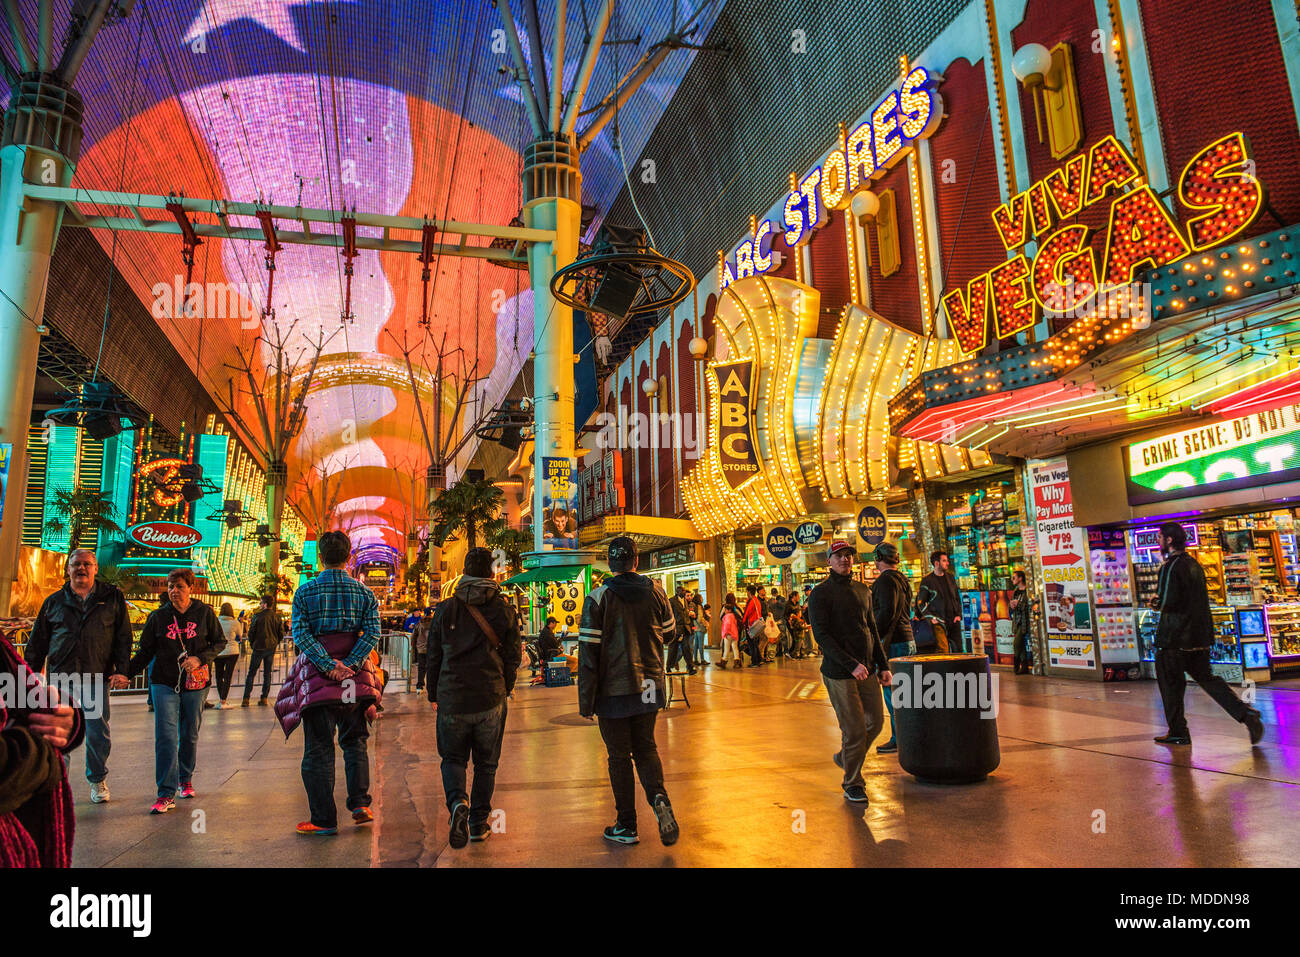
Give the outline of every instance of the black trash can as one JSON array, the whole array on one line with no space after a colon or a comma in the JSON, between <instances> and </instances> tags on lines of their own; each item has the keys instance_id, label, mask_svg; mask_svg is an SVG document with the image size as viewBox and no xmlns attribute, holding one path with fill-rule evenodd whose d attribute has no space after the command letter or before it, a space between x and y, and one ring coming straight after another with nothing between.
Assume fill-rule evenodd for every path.
<instances>
[{"instance_id":1,"label":"black trash can","mask_svg":"<svg viewBox=\"0 0 1300 957\"><path fill-rule=\"evenodd\" d=\"M895 677L893 688L884 690L893 695L897 689L894 718L900 766L922 783L955 784L979 782L1000 765L1000 754L996 722L995 690L987 656L972 654L912 655L891 659L890 668Z\"/></svg>"}]
</instances>

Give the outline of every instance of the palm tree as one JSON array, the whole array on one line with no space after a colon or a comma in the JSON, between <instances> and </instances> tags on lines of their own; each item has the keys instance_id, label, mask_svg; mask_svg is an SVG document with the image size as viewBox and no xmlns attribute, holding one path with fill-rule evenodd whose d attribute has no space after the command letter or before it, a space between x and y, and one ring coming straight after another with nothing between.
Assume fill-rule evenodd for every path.
<instances>
[{"instance_id":1,"label":"palm tree","mask_svg":"<svg viewBox=\"0 0 1300 957\"><path fill-rule=\"evenodd\" d=\"M52 515L44 524L45 531L56 537L70 531L68 542L68 553L80 546L83 534L87 532L111 531L121 534L123 529L115 522L116 510L106 493L79 486L71 490L65 487L55 487L54 499L49 508Z\"/></svg>"},{"instance_id":2,"label":"palm tree","mask_svg":"<svg viewBox=\"0 0 1300 957\"><path fill-rule=\"evenodd\" d=\"M501 549L505 554L511 571L517 573L522 570L523 552L532 550L533 540L531 529L511 529L503 521L499 527L494 529L487 535L487 544L491 547Z\"/></svg>"},{"instance_id":3,"label":"palm tree","mask_svg":"<svg viewBox=\"0 0 1300 957\"><path fill-rule=\"evenodd\" d=\"M145 579L141 576L137 567L129 566L106 565L100 567L96 577L98 581L104 582L115 585L128 597L139 594L147 594Z\"/></svg>"},{"instance_id":4,"label":"palm tree","mask_svg":"<svg viewBox=\"0 0 1300 957\"><path fill-rule=\"evenodd\" d=\"M500 489L487 480L473 481L463 478L437 497L433 506L434 525L431 537L439 545L457 531L464 531L469 549L477 547L480 533L487 535L496 528L501 521L498 516L504 497Z\"/></svg>"}]
</instances>

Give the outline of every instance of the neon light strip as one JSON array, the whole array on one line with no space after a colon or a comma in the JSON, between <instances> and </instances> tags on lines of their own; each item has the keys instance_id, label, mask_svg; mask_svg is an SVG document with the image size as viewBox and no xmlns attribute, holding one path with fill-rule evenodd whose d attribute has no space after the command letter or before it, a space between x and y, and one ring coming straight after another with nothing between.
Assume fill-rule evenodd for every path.
<instances>
[{"instance_id":1,"label":"neon light strip","mask_svg":"<svg viewBox=\"0 0 1300 957\"><path fill-rule=\"evenodd\" d=\"M1040 418L1050 418L1062 412L1068 411L1072 412L1087 408L1093 408L1113 403L1119 401L1127 404L1128 399L1110 396L1100 399L1094 399L1090 396L1086 396L1079 399L1063 403L1050 410L1028 413L1016 416L1006 417L999 420L1001 422L1017 423ZM1085 403L1080 400L1084 398L1090 399Z\"/></svg>"},{"instance_id":2,"label":"neon light strip","mask_svg":"<svg viewBox=\"0 0 1300 957\"><path fill-rule=\"evenodd\" d=\"M1008 426L1003 428L1001 432L991 435L979 443L968 447L972 451L978 450L986 446L995 439L1005 434L1010 430L1010 426Z\"/></svg>"},{"instance_id":3,"label":"neon light strip","mask_svg":"<svg viewBox=\"0 0 1300 957\"><path fill-rule=\"evenodd\" d=\"M1026 429L1052 425L1058 422L1084 417L1096 415L1101 412L1118 411L1120 407L1127 404L1127 400L1121 400L1121 404L1112 408L1104 409L1091 409L1071 415L1063 416L1042 421L1014 425L1018 429ZM996 424L1004 424L1000 422Z\"/></svg>"},{"instance_id":4,"label":"neon light strip","mask_svg":"<svg viewBox=\"0 0 1300 957\"><path fill-rule=\"evenodd\" d=\"M1218 413L1230 411L1271 399L1276 395L1285 395L1300 384L1296 382L1283 382L1266 389L1263 387L1280 379L1284 379L1295 374L1298 370L1288 368L1281 372L1249 387L1243 392L1234 397L1227 397L1216 401L1226 403L1221 406L1211 403L1212 412Z\"/></svg>"},{"instance_id":5,"label":"neon light strip","mask_svg":"<svg viewBox=\"0 0 1300 957\"><path fill-rule=\"evenodd\" d=\"M1190 395L1182 397L1178 400L1178 404L1183 404L1190 400L1217 390L1224 386L1248 377L1277 364L1280 360L1275 355L1262 364L1217 383ZM1194 411L1212 403L1208 402L1191 406Z\"/></svg>"}]
</instances>

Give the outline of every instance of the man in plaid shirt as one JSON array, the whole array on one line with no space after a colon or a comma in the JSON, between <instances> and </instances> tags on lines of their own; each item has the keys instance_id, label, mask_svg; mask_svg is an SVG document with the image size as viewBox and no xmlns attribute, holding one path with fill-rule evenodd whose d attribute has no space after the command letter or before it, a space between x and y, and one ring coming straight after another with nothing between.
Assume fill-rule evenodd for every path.
<instances>
[{"instance_id":1,"label":"man in plaid shirt","mask_svg":"<svg viewBox=\"0 0 1300 957\"><path fill-rule=\"evenodd\" d=\"M319 536L318 554L324 567L320 575L298 588L293 598L292 633L297 650L333 681L344 681L357 673L378 642L381 626L375 594L344 571L352 545L344 533L332 530ZM314 818L333 820L334 738L337 729L339 745L343 751L348 794L347 806L356 825L368 824L375 819L370 808L366 710L362 703L353 703L303 709L304 753L302 775ZM357 634L355 644L343 660L330 657L318 637L343 632ZM318 826L310 820L298 825L299 834L337 834L337 826Z\"/></svg>"}]
</instances>

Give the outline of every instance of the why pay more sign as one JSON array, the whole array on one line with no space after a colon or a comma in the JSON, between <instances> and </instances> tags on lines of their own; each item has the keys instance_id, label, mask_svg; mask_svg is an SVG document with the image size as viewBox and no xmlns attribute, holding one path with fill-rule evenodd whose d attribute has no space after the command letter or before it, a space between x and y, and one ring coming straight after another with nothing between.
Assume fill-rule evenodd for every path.
<instances>
[{"instance_id":1,"label":"why pay more sign","mask_svg":"<svg viewBox=\"0 0 1300 957\"><path fill-rule=\"evenodd\" d=\"M1072 496L1067 463L1064 459L1030 462L1030 489L1036 537L1042 567L1050 665L1062 668L1092 669L1096 667L1095 644L1092 640L1092 622L1088 576L1088 551L1084 532L1074 524Z\"/></svg>"},{"instance_id":2,"label":"why pay more sign","mask_svg":"<svg viewBox=\"0 0 1300 957\"><path fill-rule=\"evenodd\" d=\"M1127 446L1125 454L1130 505L1155 502L1228 489L1263 485L1300 477L1300 405L1293 404L1224 421L1188 428Z\"/></svg>"}]
</instances>

